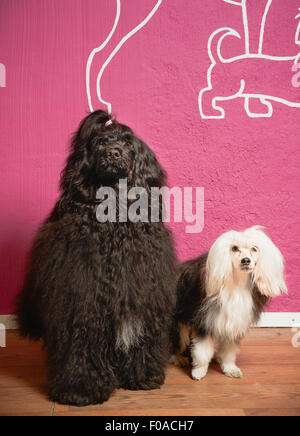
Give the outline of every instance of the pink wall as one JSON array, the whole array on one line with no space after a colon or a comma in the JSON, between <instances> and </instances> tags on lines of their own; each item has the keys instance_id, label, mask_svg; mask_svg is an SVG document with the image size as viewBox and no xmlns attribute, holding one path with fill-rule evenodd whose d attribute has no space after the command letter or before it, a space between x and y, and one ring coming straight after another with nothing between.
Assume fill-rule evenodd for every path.
<instances>
[{"instance_id":1,"label":"pink wall","mask_svg":"<svg viewBox=\"0 0 300 436\"><path fill-rule=\"evenodd\" d=\"M201 234L185 234L185 224L173 224L179 257L184 260L206 250L220 233L232 228L238 229L257 224L265 225L287 259L287 277L290 295L273 303L271 309L275 311L300 311L299 224L300 159L299 142L300 89L292 86L292 61L285 58L298 55L299 47L294 43L298 20L294 20L300 5L298 0L273 0L265 26L263 53L275 57L268 61L248 59L224 64L218 61L212 76L214 90L203 99L206 115L214 113L209 99L217 96L226 98L238 92L243 78L246 85L245 93L261 95L265 93L281 100L273 102L273 116L252 118L245 112L243 96L220 103L226 114L223 119L208 119L200 116L198 93L207 87L207 72L211 64L207 47L209 36L218 28L231 27L242 35L241 39L230 35L224 38L221 50L223 58L246 54L241 7L221 0L163 0L156 13L146 26L127 41L105 71L101 83L102 97L112 103L112 110L121 121L127 123L151 145L169 174L169 184L179 186L200 186L205 188L205 228ZM86 63L91 51L105 40L114 23L117 2L113 0L0 0L0 62L6 68L6 87L3 87L3 67L0 82L0 157L1 161L0 184L1 205L0 228L0 314L12 313L12 299L21 285L26 255L35 230L50 210L57 196L58 178L66 157L69 137L89 108L85 85ZM93 108L105 108L96 98L96 77L101 67L120 40L146 17L158 0L123 0L120 21L115 34L105 49L95 55L91 70L91 93ZM248 0L249 45L251 53L258 53L260 25L266 0ZM254 101L250 105L251 111L266 112L271 109ZM294 76L294 85L300 83Z\"/></svg>"}]
</instances>

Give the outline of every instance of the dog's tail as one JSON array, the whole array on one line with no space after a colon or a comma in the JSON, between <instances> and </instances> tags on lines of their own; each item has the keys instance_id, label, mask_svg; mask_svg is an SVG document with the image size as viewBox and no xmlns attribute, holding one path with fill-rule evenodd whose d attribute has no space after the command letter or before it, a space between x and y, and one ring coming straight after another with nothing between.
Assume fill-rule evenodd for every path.
<instances>
[{"instance_id":1,"label":"dog's tail","mask_svg":"<svg viewBox=\"0 0 300 436\"><path fill-rule=\"evenodd\" d=\"M208 43L208 53L213 64L216 64L217 59L223 63L227 60L223 58L221 54L221 46L224 38L228 36L233 36L237 37L241 40L241 37L239 33L233 29L231 28L221 28L217 30L210 36Z\"/></svg>"}]
</instances>

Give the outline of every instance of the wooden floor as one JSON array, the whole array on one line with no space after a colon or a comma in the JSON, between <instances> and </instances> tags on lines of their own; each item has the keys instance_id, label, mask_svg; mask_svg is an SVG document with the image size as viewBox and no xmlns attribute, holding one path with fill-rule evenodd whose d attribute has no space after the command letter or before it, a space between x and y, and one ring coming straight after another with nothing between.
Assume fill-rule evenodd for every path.
<instances>
[{"instance_id":1,"label":"wooden floor","mask_svg":"<svg viewBox=\"0 0 300 436\"><path fill-rule=\"evenodd\" d=\"M289 329L253 329L243 344L238 363L244 373L244 380L232 380L222 375L217 365L212 366L206 378L200 382L191 381L189 371L170 366L168 370L166 383L161 390L146 392L132 392L120 390L115 393L108 402L103 405L80 408L59 405L49 401L45 393L45 384L46 374L44 353L39 343L33 343L19 339L15 331L7 332L7 348L0 348L0 415L46 415L50 416L73 415L136 416L210 416L221 415L230 416L283 415L300 416L300 348L292 347L292 339L295 334Z\"/></svg>"}]
</instances>

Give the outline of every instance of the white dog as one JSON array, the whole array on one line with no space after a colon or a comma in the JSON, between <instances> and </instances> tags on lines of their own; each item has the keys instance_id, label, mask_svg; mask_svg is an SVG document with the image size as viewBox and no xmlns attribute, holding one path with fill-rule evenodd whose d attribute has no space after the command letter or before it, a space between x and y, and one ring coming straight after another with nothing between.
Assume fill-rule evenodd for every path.
<instances>
[{"instance_id":1,"label":"white dog","mask_svg":"<svg viewBox=\"0 0 300 436\"><path fill-rule=\"evenodd\" d=\"M256 226L243 232L231 231L222 235L214 244L209 253L181 265L178 286L178 298L177 311L178 335L176 347L177 352L172 361L181 366L188 364L188 358L183 356L189 347L193 366L192 375L195 380L201 380L207 373L210 362L215 356L226 376L236 378L242 378L242 372L236 365L236 357L239 350L239 344L246 334L250 326L258 322L263 309L272 297L280 296L281 292L288 293L284 278L284 261L280 251L263 231L261 227Z\"/></svg>"}]
</instances>

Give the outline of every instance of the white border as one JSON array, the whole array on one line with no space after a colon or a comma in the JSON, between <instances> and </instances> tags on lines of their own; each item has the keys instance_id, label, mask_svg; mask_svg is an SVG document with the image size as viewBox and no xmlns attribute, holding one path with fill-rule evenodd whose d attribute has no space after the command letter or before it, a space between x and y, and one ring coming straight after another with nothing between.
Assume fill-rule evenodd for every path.
<instances>
[{"instance_id":1,"label":"white border","mask_svg":"<svg viewBox=\"0 0 300 436\"><path fill-rule=\"evenodd\" d=\"M285 312L272 313L270 311L269 313L265 312L262 316L260 321L257 327L276 327L289 328L296 327L300 328L300 312L296 313L290 312L283 313ZM0 324L3 324L7 330L14 330L18 329L16 319L14 315L0 315Z\"/></svg>"}]
</instances>

